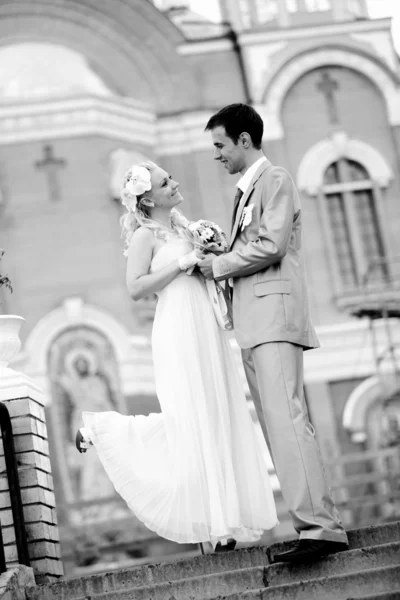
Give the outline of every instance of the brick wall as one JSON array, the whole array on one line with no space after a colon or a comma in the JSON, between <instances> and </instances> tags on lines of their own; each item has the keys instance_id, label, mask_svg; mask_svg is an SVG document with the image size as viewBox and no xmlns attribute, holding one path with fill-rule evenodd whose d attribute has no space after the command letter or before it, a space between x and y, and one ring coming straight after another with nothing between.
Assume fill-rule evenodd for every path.
<instances>
[{"instance_id":1,"label":"brick wall","mask_svg":"<svg viewBox=\"0 0 400 600\"><path fill-rule=\"evenodd\" d=\"M63 575L55 499L49 454L49 449L42 394L36 387L30 384L26 377L22 378L23 385L0 389L0 399L7 407L11 418L23 509L30 562L37 583L51 582ZM3 444L0 443L0 516L7 568L14 566L18 563L18 557L8 481L5 462Z\"/></svg>"}]
</instances>

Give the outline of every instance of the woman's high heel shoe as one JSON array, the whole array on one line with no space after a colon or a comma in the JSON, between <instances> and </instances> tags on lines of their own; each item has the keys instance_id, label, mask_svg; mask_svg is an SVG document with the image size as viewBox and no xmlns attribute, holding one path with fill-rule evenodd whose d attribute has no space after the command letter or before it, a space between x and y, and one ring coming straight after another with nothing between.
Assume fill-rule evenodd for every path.
<instances>
[{"instance_id":1,"label":"woman's high heel shoe","mask_svg":"<svg viewBox=\"0 0 400 600\"><path fill-rule=\"evenodd\" d=\"M224 552L233 551L235 548L236 544L236 540L232 539L229 539L226 544L222 545L221 542L218 542L215 548L215 552Z\"/></svg>"},{"instance_id":2,"label":"woman's high heel shoe","mask_svg":"<svg viewBox=\"0 0 400 600\"><path fill-rule=\"evenodd\" d=\"M78 430L76 436L76 442L75 440L77 450L81 453L86 452L93 444L91 437L92 437L92 433L90 429L83 427Z\"/></svg>"}]
</instances>

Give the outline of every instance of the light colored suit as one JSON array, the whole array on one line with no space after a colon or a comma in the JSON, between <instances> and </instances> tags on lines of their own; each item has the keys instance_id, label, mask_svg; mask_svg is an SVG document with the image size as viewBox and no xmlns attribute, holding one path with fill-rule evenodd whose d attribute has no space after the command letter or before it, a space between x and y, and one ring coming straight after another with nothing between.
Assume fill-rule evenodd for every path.
<instances>
[{"instance_id":1,"label":"light colored suit","mask_svg":"<svg viewBox=\"0 0 400 600\"><path fill-rule=\"evenodd\" d=\"M241 349L247 378L263 432L269 446L286 504L300 538L324 539L346 543L347 538L330 495L314 430L309 420L303 389L303 349L318 348L319 342L310 320L302 250L301 210L299 197L293 181L285 169L272 165L267 159L259 167L239 203L232 229L229 252L216 258L213 263L214 276L218 281L233 278L233 319L236 338Z\"/></svg>"}]
</instances>

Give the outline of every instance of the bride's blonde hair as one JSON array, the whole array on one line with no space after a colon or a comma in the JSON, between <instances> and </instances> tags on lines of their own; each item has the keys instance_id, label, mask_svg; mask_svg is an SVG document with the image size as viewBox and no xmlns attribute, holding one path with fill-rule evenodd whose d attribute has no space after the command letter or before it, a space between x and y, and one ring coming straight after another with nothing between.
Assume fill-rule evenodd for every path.
<instances>
[{"instance_id":1,"label":"bride's blonde hair","mask_svg":"<svg viewBox=\"0 0 400 600\"><path fill-rule=\"evenodd\" d=\"M149 196L149 192L145 192L137 197L136 211L133 211L130 207L120 219L121 229L121 236L124 241L124 255L127 256L131 240L134 233L139 227L145 227L153 231L155 236L160 239L166 240L169 232L164 226L151 218L150 213L152 207L146 205L142 200L151 200L151 196ZM177 209L172 207L171 214L171 227L172 231L181 237L191 238L188 228L189 220ZM146 168L151 174L157 167L156 164L150 161L144 161L137 166ZM125 187L130 178L130 168L123 178L123 184L121 194L121 200L122 200Z\"/></svg>"}]
</instances>

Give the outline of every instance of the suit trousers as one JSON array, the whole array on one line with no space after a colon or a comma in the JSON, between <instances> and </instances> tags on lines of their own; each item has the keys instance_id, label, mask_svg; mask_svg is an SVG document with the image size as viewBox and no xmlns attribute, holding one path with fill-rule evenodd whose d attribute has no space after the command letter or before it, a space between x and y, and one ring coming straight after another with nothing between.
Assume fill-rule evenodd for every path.
<instances>
[{"instance_id":1,"label":"suit trousers","mask_svg":"<svg viewBox=\"0 0 400 600\"><path fill-rule=\"evenodd\" d=\"M310 422L303 387L303 347L286 342L269 342L241 351L247 379L264 436L267 442L280 484L283 498L291 516L295 530L299 533L301 539L312 539L327 540L347 543L347 537L339 518L338 512L331 497L314 428Z\"/></svg>"}]
</instances>

